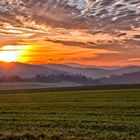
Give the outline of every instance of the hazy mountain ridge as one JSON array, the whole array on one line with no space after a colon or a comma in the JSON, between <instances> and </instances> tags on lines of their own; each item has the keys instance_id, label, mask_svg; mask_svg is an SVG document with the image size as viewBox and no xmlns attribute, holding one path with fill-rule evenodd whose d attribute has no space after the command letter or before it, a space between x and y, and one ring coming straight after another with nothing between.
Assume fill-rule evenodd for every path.
<instances>
[{"instance_id":1,"label":"hazy mountain ridge","mask_svg":"<svg viewBox=\"0 0 140 140\"><path fill-rule=\"evenodd\" d=\"M85 85L95 85L114 84L131 84L140 83L140 66L130 66L124 67L117 69L109 70L93 67L95 68L87 68L73 67L65 65L56 64L38 65L34 65L19 63L10 63L0 62L0 73L1 81L12 82L53 82L51 83L58 82L56 83L63 82L72 82L79 83Z\"/></svg>"},{"instance_id":2,"label":"hazy mountain ridge","mask_svg":"<svg viewBox=\"0 0 140 140\"><path fill-rule=\"evenodd\" d=\"M121 75L127 73L140 72L140 66L131 66L121 67L117 68L117 67L114 69L111 68L110 70L102 68L103 67L98 68L100 67L87 67L83 68L79 67L73 67L65 65L61 65L51 64L46 66L49 66L47 67L53 68L58 70L62 70L68 72L66 73L75 74L80 74L84 75L88 77L90 77L94 79L104 77L110 75Z\"/></svg>"},{"instance_id":3,"label":"hazy mountain ridge","mask_svg":"<svg viewBox=\"0 0 140 140\"><path fill-rule=\"evenodd\" d=\"M79 67L74 67L66 65L59 64L55 64L39 65L35 65L19 63L14 63L16 62L10 63L0 62L0 76L21 75L19 76L23 77L32 77L36 75L37 74L44 74L48 75L53 74L67 74L72 75L81 74L87 76L85 77L94 78L92 79L101 78L110 75L121 75L127 73L129 73L140 72L140 66L128 66L120 68L121 67L114 69L110 69L112 70L105 69L101 67L100 68L96 67L87 67L83 68Z\"/></svg>"},{"instance_id":4,"label":"hazy mountain ridge","mask_svg":"<svg viewBox=\"0 0 140 140\"><path fill-rule=\"evenodd\" d=\"M45 73L46 75L53 74L66 74L66 72L57 70L55 69L42 66L36 65L25 64L21 63L17 63L13 62L14 63L8 63L0 62L0 76L5 76L20 75L22 77L32 77L36 75L36 74Z\"/></svg>"}]
</instances>

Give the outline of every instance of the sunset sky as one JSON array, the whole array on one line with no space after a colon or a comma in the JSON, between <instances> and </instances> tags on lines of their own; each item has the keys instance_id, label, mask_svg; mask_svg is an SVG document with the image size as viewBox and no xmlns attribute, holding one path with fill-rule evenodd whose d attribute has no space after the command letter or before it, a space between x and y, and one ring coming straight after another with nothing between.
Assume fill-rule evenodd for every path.
<instances>
[{"instance_id":1,"label":"sunset sky","mask_svg":"<svg viewBox=\"0 0 140 140\"><path fill-rule=\"evenodd\" d=\"M9 62L15 61L34 64L39 64L56 63L60 64L69 63L77 63L87 65L109 66L128 65L140 65L140 0L93 0L0 0L0 61L4 61Z\"/></svg>"}]
</instances>

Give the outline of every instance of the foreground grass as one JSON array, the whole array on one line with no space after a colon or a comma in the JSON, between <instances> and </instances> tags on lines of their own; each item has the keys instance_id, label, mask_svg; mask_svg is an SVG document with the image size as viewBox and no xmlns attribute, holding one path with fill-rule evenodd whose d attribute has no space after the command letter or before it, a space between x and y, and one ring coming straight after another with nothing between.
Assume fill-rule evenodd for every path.
<instances>
[{"instance_id":1,"label":"foreground grass","mask_svg":"<svg viewBox=\"0 0 140 140\"><path fill-rule=\"evenodd\" d=\"M120 89L111 88L107 89L90 89L86 88L83 90L72 90L60 91L56 92L55 89L53 92L45 91L39 93L39 91L33 94L28 92L24 93L14 94L0 94L0 132L1 130L0 138L1 140L16 139L37 139L60 140L65 138L70 139L78 139L85 138L83 139L104 140L118 140L133 139L140 140L140 88L127 88L125 87Z\"/></svg>"}]
</instances>

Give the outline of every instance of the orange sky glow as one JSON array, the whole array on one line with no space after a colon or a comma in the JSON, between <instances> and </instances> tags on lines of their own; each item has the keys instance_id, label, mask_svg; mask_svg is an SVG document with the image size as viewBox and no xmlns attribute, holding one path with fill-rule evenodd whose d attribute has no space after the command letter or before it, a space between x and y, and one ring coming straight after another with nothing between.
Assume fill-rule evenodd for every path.
<instances>
[{"instance_id":1,"label":"orange sky glow","mask_svg":"<svg viewBox=\"0 0 140 140\"><path fill-rule=\"evenodd\" d=\"M87 65L110 66L123 65L140 65L140 61L139 53L136 51L140 49L138 48L133 50L130 48L118 48L121 46L112 46L114 45L102 47L102 44L97 46L96 44L99 40L105 42L107 42L112 40L116 37L114 37L108 34L102 34L100 33L95 35L91 35L84 32L86 31L81 31L77 30L77 31L72 30L67 34L62 34L60 35L56 33L51 33L51 40L48 39L44 40L44 34L42 30L38 30L37 32L41 31L41 35L37 34L34 38L33 34L34 35L33 31L29 29L23 29L10 26L4 28L6 32L11 33L15 37L11 37L11 35L5 36L0 35L2 39L1 43L0 52L0 61L11 62L19 62L33 64L43 64L54 63L56 64L75 63ZM133 35L134 30L130 33L129 31L129 37ZM121 42L124 39L122 38L117 39ZM127 50L131 50L131 52L127 52ZM56 38L60 39L62 40L56 40ZM115 47L116 49L113 48ZM134 55L133 57L131 56Z\"/></svg>"},{"instance_id":2,"label":"orange sky glow","mask_svg":"<svg viewBox=\"0 0 140 140\"><path fill-rule=\"evenodd\" d=\"M107 6L101 7L100 5L101 10L95 7L101 4L100 2L93 2L95 3L99 3L94 5L95 10L93 15L90 15L90 7L81 9L77 9L73 7L69 3L66 8L62 5L56 4L57 8L53 7L49 8L49 3L46 2L46 7L43 7L43 1L41 1L42 5L38 5L38 2L32 3L28 6L28 2L22 2L22 5L18 0L15 2L11 0L2 0L0 10L0 61L11 62L19 62L33 64L42 64L55 63L59 64L76 63L86 65L111 66L136 65L140 65L140 33L140 21L139 17L135 16L130 18L129 9L132 9L136 11L136 13L140 12L137 4L126 4L126 9L128 9L124 18L122 19L118 13L118 12L122 13L121 8L113 11L113 8L116 9L116 3L112 4L112 9L108 9L110 13L100 13ZM91 1L87 3L93 5ZM102 15L99 18L98 15ZM85 17L86 13L88 15Z\"/></svg>"}]
</instances>

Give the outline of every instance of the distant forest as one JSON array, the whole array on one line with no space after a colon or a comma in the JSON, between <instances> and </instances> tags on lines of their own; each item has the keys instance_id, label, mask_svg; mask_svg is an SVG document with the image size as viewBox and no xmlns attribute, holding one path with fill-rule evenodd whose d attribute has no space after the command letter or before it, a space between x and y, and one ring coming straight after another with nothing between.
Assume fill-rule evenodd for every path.
<instances>
[{"instance_id":1,"label":"distant forest","mask_svg":"<svg viewBox=\"0 0 140 140\"><path fill-rule=\"evenodd\" d=\"M34 77L30 78L22 78L22 77L18 75L10 76L6 77L4 76L0 78L0 82L36 82L51 83L66 82L70 82L77 83L85 85L95 84L95 80L92 79L80 74L74 75L57 74L48 75L42 74L38 74Z\"/></svg>"},{"instance_id":2,"label":"distant forest","mask_svg":"<svg viewBox=\"0 0 140 140\"><path fill-rule=\"evenodd\" d=\"M124 74L119 76L115 75L109 75L109 76L98 79L95 79L87 77L81 74L72 75L64 74L54 74L48 75L42 74L38 74L35 76L31 78L22 78L22 77L18 75L10 76L4 76L0 78L0 82L34 82L51 83L67 82L78 83L84 85L97 85L114 84L131 84L140 83L140 72L134 72L136 73L132 73Z\"/></svg>"}]
</instances>

